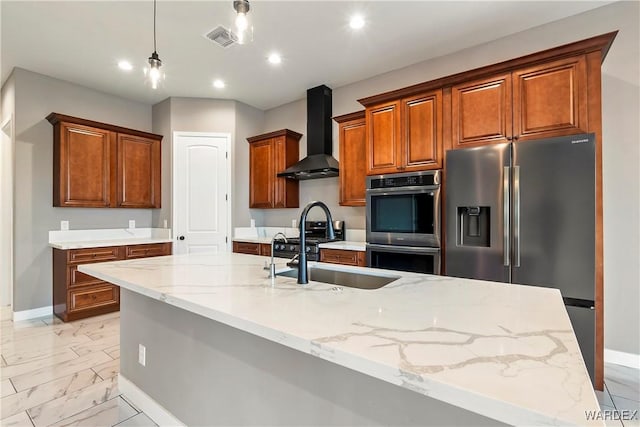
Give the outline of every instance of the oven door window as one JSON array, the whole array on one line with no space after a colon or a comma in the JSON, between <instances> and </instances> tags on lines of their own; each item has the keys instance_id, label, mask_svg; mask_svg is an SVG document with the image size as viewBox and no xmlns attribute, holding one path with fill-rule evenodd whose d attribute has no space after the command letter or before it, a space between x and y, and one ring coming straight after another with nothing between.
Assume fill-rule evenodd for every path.
<instances>
[{"instance_id":1,"label":"oven door window","mask_svg":"<svg viewBox=\"0 0 640 427\"><path fill-rule=\"evenodd\" d=\"M430 191L425 193L393 194L377 195L371 196L371 231L383 233L401 233L434 234L434 195Z\"/></svg>"}]
</instances>

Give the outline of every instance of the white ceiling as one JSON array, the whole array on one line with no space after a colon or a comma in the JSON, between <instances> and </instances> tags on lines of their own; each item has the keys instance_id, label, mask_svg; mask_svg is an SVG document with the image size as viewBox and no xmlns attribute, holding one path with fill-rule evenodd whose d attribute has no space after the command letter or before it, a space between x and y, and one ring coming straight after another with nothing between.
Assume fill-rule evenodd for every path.
<instances>
[{"instance_id":1,"label":"white ceiling","mask_svg":"<svg viewBox=\"0 0 640 427\"><path fill-rule=\"evenodd\" d=\"M202 36L220 24L229 27L235 17L231 1L158 1L158 50L166 76L163 86L155 91L145 84L142 69L152 51L153 1L95 1L43 2L2 0L1 57L3 84L14 67L19 67L124 97L152 104L171 96L235 99L262 109L267 109L304 97L306 89L323 83L335 88L392 70L492 40L536 26L599 7L610 2L590 1L408 1L282 1L252 0L250 17L255 30L253 43L223 49ZM366 18L366 27L358 32L349 29L348 22L350 15L357 12ZM279 51L284 61L277 68L267 63L266 56L272 51ZM128 73L121 72L116 65L119 59L129 59L136 68ZM211 82L216 78L222 78L228 86L222 90L214 89Z\"/></svg>"}]
</instances>

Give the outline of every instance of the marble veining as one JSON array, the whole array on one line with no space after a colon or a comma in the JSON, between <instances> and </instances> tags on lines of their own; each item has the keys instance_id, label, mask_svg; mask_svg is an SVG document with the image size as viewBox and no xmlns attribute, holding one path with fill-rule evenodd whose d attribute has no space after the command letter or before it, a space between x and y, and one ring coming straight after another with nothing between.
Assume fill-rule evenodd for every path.
<instances>
[{"instance_id":1,"label":"marble veining","mask_svg":"<svg viewBox=\"0 0 640 427\"><path fill-rule=\"evenodd\" d=\"M266 258L248 255L222 253L218 254L197 254L83 265L79 270L133 291L405 388L510 424L525 425L603 425L601 421L587 422L584 411L595 410L599 407L559 292L551 289L409 273L385 272L402 278L378 290L363 290L312 282L306 286L298 286L292 278L278 277L274 287L262 269ZM354 267L333 266L329 268L380 274L384 271ZM280 260L277 267L284 267L285 260Z\"/></svg>"}]
</instances>

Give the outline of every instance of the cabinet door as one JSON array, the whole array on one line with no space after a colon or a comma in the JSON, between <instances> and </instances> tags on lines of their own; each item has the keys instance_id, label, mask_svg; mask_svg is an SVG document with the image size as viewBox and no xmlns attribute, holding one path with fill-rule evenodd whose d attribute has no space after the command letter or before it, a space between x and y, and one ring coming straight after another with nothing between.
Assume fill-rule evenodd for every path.
<instances>
[{"instance_id":1,"label":"cabinet door","mask_svg":"<svg viewBox=\"0 0 640 427\"><path fill-rule=\"evenodd\" d=\"M160 141L148 138L124 134L118 134L117 197L117 207L136 208L159 208L161 197L160 181L161 177Z\"/></svg>"},{"instance_id":2,"label":"cabinet door","mask_svg":"<svg viewBox=\"0 0 640 427\"><path fill-rule=\"evenodd\" d=\"M339 175L340 185L340 205L347 206L365 206L366 174L367 175L365 154L366 150L366 136L365 119L364 117L339 124L340 164L340 171Z\"/></svg>"},{"instance_id":3,"label":"cabinet door","mask_svg":"<svg viewBox=\"0 0 640 427\"><path fill-rule=\"evenodd\" d=\"M92 127L62 122L57 126L54 135L54 174L53 205L59 207L109 207L113 199L112 165L115 161L115 134L110 131Z\"/></svg>"},{"instance_id":4,"label":"cabinet door","mask_svg":"<svg viewBox=\"0 0 640 427\"><path fill-rule=\"evenodd\" d=\"M453 149L488 144L508 142L512 139L512 91L511 74L507 73L498 76L452 86L452 135Z\"/></svg>"},{"instance_id":5,"label":"cabinet door","mask_svg":"<svg viewBox=\"0 0 640 427\"><path fill-rule=\"evenodd\" d=\"M376 106L367 108L366 112L367 134L367 149L366 153L367 165L367 175L372 175L388 173L395 173L401 171L400 166L400 151L399 147L400 135L400 101L394 101Z\"/></svg>"},{"instance_id":6,"label":"cabinet door","mask_svg":"<svg viewBox=\"0 0 640 427\"><path fill-rule=\"evenodd\" d=\"M403 132L402 149L402 164L409 170L420 170L437 169L442 167L442 89L402 100Z\"/></svg>"},{"instance_id":7,"label":"cabinet door","mask_svg":"<svg viewBox=\"0 0 640 427\"><path fill-rule=\"evenodd\" d=\"M274 198L273 207L278 208L293 208L299 206L299 186L298 181L279 177L277 177L277 173L280 173L299 160L298 141L291 141L285 136L281 136L273 139L274 170L272 170L274 190Z\"/></svg>"},{"instance_id":8,"label":"cabinet door","mask_svg":"<svg viewBox=\"0 0 640 427\"><path fill-rule=\"evenodd\" d=\"M587 132L587 80L586 61L584 56L578 56L536 66L513 72L514 126L514 139L524 140L546 138Z\"/></svg>"},{"instance_id":9,"label":"cabinet door","mask_svg":"<svg viewBox=\"0 0 640 427\"><path fill-rule=\"evenodd\" d=\"M273 138L255 142L250 144L250 208L272 208L274 205L274 190L273 190L275 178L274 167Z\"/></svg>"}]
</instances>

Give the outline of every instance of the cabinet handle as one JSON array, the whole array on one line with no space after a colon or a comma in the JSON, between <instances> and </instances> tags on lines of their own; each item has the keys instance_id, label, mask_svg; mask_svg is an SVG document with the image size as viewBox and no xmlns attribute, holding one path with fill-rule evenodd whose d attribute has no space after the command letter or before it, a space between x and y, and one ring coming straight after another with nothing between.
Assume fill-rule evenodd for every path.
<instances>
[{"instance_id":1,"label":"cabinet handle","mask_svg":"<svg viewBox=\"0 0 640 427\"><path fill-rule=\"evenodd\" d=\"M513 137L513 140L517 141L519 139L519 135L518 137L517 135Z\"/></svg>"},{"instance_id":2,"label":"cabinet handle","mask_svg":"<svg viewBox=\"0 0 640 427\"><path fill-rule=\"evenodd\" d=\"M505 138L509 141L512 141L513 139L513 137L509 136L508 136Z\"/></svg>"}]
</instances>

